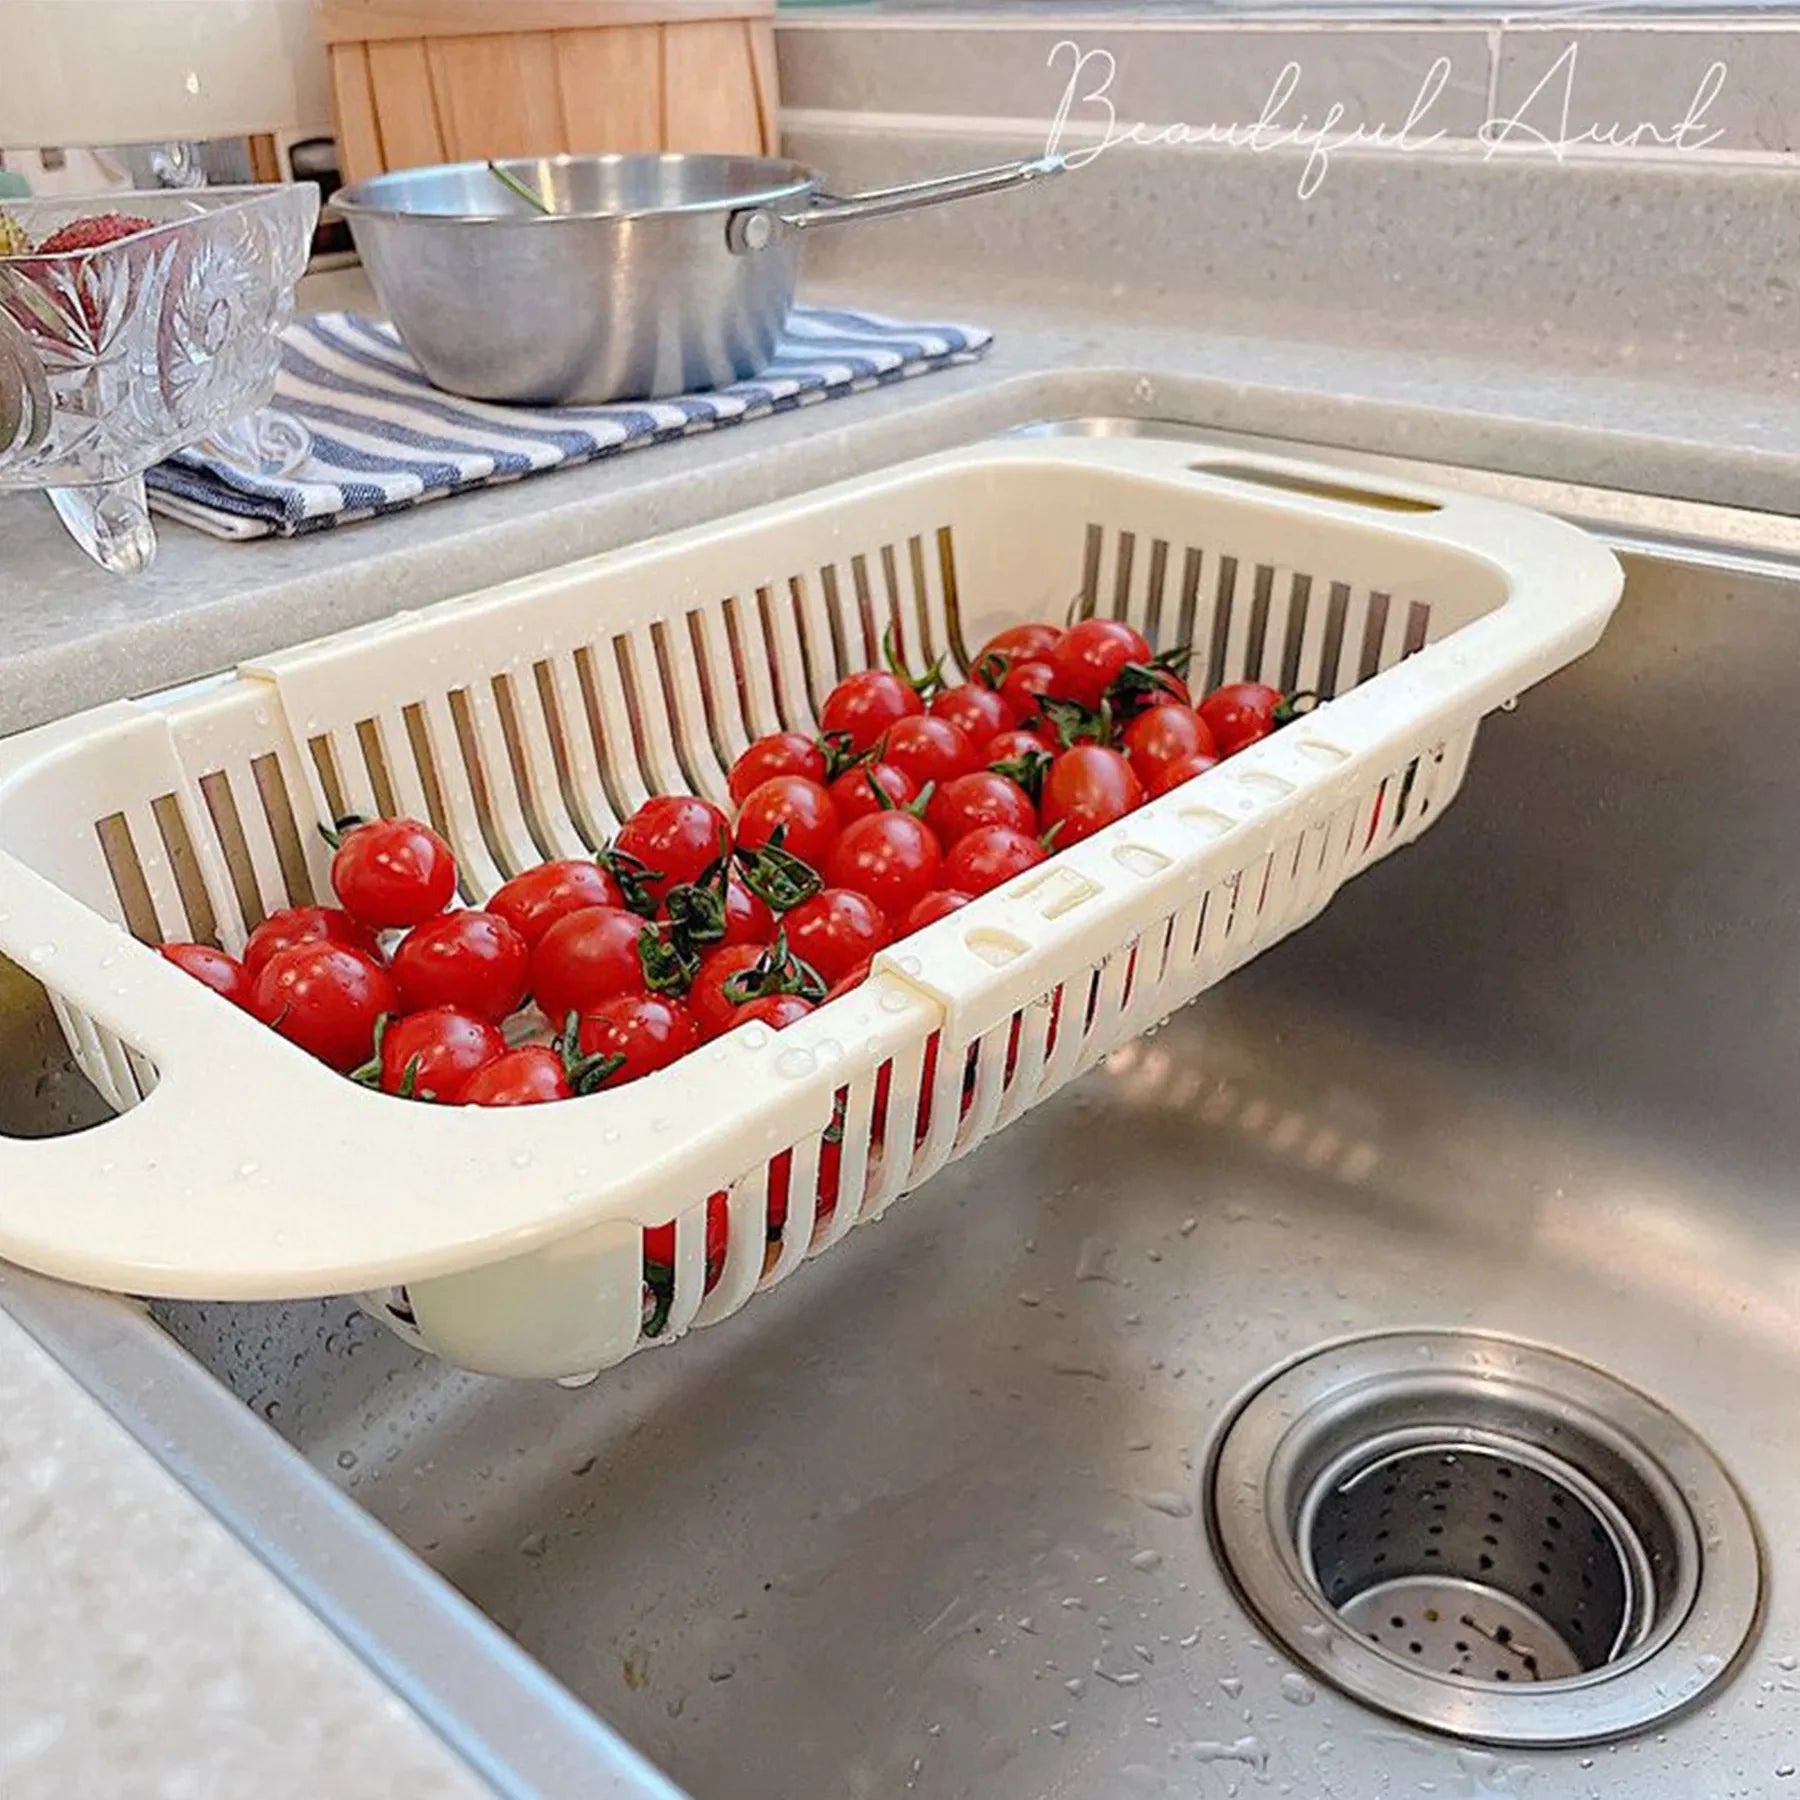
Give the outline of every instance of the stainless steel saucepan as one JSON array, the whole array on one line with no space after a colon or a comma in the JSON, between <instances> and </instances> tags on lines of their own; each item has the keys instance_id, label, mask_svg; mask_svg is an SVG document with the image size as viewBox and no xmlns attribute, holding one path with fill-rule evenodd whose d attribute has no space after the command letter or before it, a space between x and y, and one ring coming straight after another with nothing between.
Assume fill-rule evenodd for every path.
<instances>
[{"instance_id":1,"label":"stainless steel saucepan","mask_svg":"<svg viewBox=\"0 0 1800 1800\"><path fill-rule=\"evenodd\" d=\"M804 235L814 229L1007 189L1062 171L1062 158L1049 156L847 197L826 194L819 173L789 160L702 155L562 156L439 166L388 173L341 190L330 203L346 218L380 300L426 375L446 391L491 401L576 404L654 398L725 385L766 370L791 307Z\"/></svg>"}]
</instances>

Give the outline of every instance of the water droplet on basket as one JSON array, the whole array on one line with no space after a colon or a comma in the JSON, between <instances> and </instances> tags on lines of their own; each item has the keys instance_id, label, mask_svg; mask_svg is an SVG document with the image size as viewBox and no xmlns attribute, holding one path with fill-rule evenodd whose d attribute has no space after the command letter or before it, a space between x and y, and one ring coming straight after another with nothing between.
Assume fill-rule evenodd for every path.
<instances>
[{"instance_id":1,"label":"water droplet on basket","mask_svg":"<svg viewBox=\"0 0 1800 1800\"><path fill-rule=\"evenodd\" d=\"M772 1035L766 1027L755 1021L741 1029L741 1041L750 1049L760 1050L768 1044Z\"/></svg>"},{"instance_id":2,"label":"water droplet on basket","mask_svg":"<svg viewBox=\"0 0 1800 1800\"><path fill-rule=\"evenodd\" d=\"M800 1078L812 1073L817 1065L817 1059L812 1050L801 1047L789 1047L777 1056L774 1067L777 1073L788 1078Z\"/></svg>"},{"instance_id":3,"label":"water droplet on basket","mask_svg":"<svg viewBox=\"0 0 1800 1800\"><path fill-rule=\"evenodd\" d=\"M260 1170L260 1163L255 1160L247 1160L239 1165L237 1175L240 1180L248 1180L255 1176Z\"/></svg>"},{"instance_id":4,"label":"water droplet on basket","mask_svg":"<svg viewBox=\"0 0 1800 1800\"><path fill-rule=\"evenodd\" d=\"M1306 1678L1296 1672L1289 1672L1281 1677L1279 1685L1283 1699L1294 1705L1300 1706L1312 1704L1316 1698L1316 1690Z\"/></svg>"},{"instance_id":5,"label":"water droplet on basket","mask_svg":"<svg viewBox=\"0 0 1800 1800\"><path fill-rule=\"evenodd\" d=\"M843 1045L837 1040L828 1038L815 1045L815 1055L820 1066L829 1067L841 1060L844 1053Z\"/></svg>"},{"instance_id":6,"label":"water droplet on basket","mask_svg":"<svg viewBox=\"0 0 1800 1800\"><path fill-rule=\"evenodd\" d=\"M898 967L906 974L910 976L916 976L921 972L922 964L919 958L913 954L904 954L898 960Z\"/></svg>"},{"instance_id":7,"label":"water droplet on basket","mask_svg":"<svg viewBox=\"0 0 1800 1800\"><path fill-rule=\"evenodd\" d=\"M878 1003L881 1010L890 1013L896 1013L906 1010L909 1004L907 996L896 989L887 989L881 995Z\"/></svg>"},{"instance_id":8,"label":"water droplet on basket","mask_svg":"<svg viewBox=\"0 0 1800 1800\"><path fill-rule=\"evenodd\" d=\"M512 1153L510 1160L513 1167L521 1169L529 1167L533 1160L533 1153L528 1149L522 1148Z\"/></svg>"},{"instance_id":9,"label":"water droplet on basket","mask_svg":"<svg viewBox=\"0 0 1800 1800\"><path fill-rule=\"evenodd\" d=\"M31 946L27 953L27 962L34 966L42 966L54 958L57 953L56 945L47 943Z\"/></svg>"}]
</instances>

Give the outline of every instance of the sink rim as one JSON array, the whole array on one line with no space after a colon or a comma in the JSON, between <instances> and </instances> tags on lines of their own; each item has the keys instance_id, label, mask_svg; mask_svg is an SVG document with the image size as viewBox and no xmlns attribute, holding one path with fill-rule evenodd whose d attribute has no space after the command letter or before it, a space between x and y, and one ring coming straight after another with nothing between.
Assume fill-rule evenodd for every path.
<instances>
[{"instance_id":1,"label":"sink rim","mask_svg":"<svg viewBox=\"0 0 1800 1800\"><path fill-rule=\"evenodd\" d=\"M0 1271L0 1304L459 1754L502 1793L610 1795L620 1800L684 1800L683 1793L467 1600L292 1449L135 1305L7 1268ZM1800 583L1800 524L1744 509L1639 496L1616 490L1208 428L1179 421L1090 419L1038 422L1019 431L1116 430L1169 435L1220 447L1293 454L1350 468L1513 497L1586 524L1614 547L1696 566L1751 569ZM1646 509L1676 526L1664 532L1645 522Z\"/></svg>"}]
</instances>

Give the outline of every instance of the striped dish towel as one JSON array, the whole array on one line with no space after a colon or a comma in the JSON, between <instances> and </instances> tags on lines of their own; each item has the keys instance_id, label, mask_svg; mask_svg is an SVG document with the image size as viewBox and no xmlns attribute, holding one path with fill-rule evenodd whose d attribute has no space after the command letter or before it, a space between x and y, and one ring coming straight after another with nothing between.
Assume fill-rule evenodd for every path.
<instances>
[{"instance_id":1,"label":"striped dish towel","mask_svg":"<svg viewBox=\"0 0 1800 1800\"><path fill-rule=\"evenodd\" d=\"M147 473L153 508L219 537L238 539L300 535L404 509L439 498L832 399L971 360L988 345L991 333L965 324L908 323L850 310L798 307L792 311L773 366L756 380L666 400L563 408L509 406L464 399L435 389L413 363L392 326L339 312L298 319L283 334L282 366L272 404L298 420L312 433L311 455L290 474L273 479L195 446Z\"/></svg>"}]
</instances>

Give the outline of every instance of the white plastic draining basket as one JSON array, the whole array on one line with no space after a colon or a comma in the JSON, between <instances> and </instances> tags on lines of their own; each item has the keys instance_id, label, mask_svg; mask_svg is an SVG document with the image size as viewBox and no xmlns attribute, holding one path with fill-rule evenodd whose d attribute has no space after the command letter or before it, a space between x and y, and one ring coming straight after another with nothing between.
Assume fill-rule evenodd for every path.
<instances>
[{"instance_id":1,"label":"white plastic draining basket","mask_svg":"<svg viewBox=\"0 0 1800 1800\"><path fill-rule=\"evenodd\" d=\"M0 745L0 949L45 982L81 1068L123 1116L78 1136L0 1143L0 1255L77 1282L153 1297L266 1299L360 1292L397 1331L464 1365L512 1376L580 1375L721 1317L1319 911L1346 878L1425 829L1457 791L1480 716L1593 645L1621 591L1617 561L1580 531L1533 513L1449 493L1346 486L1334 471L1149 439L993 443L938 456L312 644L178 693L110 706ZM752 1025L634 1086L540 1109L445 1109L409 1104L345 1082L147 950L163 939L214 939L235 950L266 911L327 896L327 854L314 825L348 811L429 816L454 843L472 902L539 860L591 851L646 794L686 789L721 798L726 766L752 736L802 727L840 673L873 663L890 624L915 660L969 652L1007 622L1064 615L1076 595L1083 609L1128 618L1160 646L1192 641L1195 688L1250 676L1329 697L1316 712L879 957L869 982L777 1036ZM659 1339L644 1336L641 1228L677 1219L673 1304ZM721 1279L704 1292L705 1199L727 1190L731 1234ZM836 1114L842 1126L836 1209L815 1220L820 1146ZM790 1203L779 1247L764 1254L770 1163Z\"/></svg>"}]
</instances>

